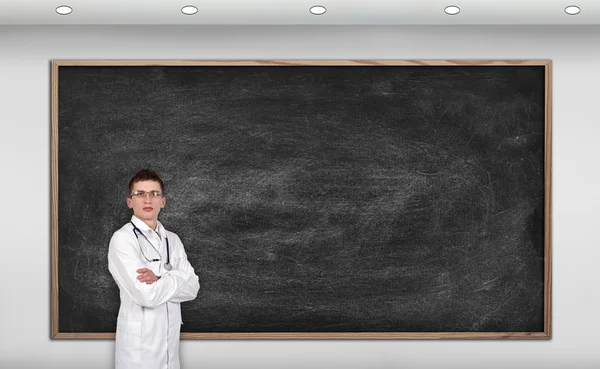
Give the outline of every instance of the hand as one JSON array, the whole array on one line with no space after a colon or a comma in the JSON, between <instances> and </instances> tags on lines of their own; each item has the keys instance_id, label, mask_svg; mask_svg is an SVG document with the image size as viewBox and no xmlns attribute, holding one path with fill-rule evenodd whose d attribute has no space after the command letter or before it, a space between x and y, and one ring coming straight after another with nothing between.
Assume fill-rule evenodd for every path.
<instances>
[{"instance_id":1,"label":"hand","mask_svg":"<svg viewBox=\"0 0 600 369\"><path fill-rule=\"evenodd\" d=\"M146 268L142 268L135 271L139 274L137 278L140 282L148 284L151 284L155 282L159 279L153 272L152 270Z\"/></svg>"}]
</instances>

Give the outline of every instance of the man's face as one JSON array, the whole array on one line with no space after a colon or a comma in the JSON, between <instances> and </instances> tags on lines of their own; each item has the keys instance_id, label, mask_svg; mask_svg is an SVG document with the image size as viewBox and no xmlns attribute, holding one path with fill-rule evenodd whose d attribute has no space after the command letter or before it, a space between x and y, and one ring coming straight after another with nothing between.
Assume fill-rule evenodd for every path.
<instances>
[{"instance_id":1,"label":"man's face","mask_svg":"<svg viewBox=\"0 0 600 369\"><path fill-rule=\"evenodd\" d=\"M127 204L129 208L133 209L134 215L144 221L156 221L160 211L166 204L166 200L164 196L155 197L151 195L155 191L162 194L160 183L156 181L147 180L149 181L140 181L133 184L132 194L136 192L143 191L145 195L142 197L134 195L127 198Z\"/></svg>"}]
</instances>

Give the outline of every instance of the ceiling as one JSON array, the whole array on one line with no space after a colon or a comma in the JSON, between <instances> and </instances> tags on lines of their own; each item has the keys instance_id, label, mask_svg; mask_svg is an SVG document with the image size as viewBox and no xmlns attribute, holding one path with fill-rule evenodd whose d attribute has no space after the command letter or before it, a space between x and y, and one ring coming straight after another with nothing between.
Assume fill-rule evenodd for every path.
<instances>
[{"instance_id":1,"label":"ceiling","mask_svg":"<svg viewBox=\"0 0 600 369\"><path fill-rule=\"evenodd\" d=\"M162 25L596 25L600 24L600 0L382 0L148 0L0 0L0 25L147 25L151 24ZM321 15L313 15L308 10L315 5L326 7L326 12ZM68 5L73 11L67 15L58 15L55 10L62 5ZM186 5L196 6L197 12L193 15L184 15L181 10ZM451 5L459 7L461 11L455 15L446 15L444 9ZM576 15L568 15L564 10L571 5L579 6L580 12Z\"/></svg>"}]
</instances>

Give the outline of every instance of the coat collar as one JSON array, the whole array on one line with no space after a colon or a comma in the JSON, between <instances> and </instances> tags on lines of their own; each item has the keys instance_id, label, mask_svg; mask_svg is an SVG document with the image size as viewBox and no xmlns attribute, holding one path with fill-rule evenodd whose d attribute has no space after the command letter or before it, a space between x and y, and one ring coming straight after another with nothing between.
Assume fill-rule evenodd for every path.
<instances>
[{"instance_id":1,"label":"coat collar","mask_svg":"<svg viewBox=\"0 0 600 369\"><path fill-rule=\"evenodd\" d=\"M153 230L144 222L140 219L138 218L134 215L132 215L131 222L138 228L143 232L147 234L152 232L155 230ZM156 231L162 238L166 237L166 231L164 227L161 222L157 220L157 227Z\"/></svg>"}]
</instances>

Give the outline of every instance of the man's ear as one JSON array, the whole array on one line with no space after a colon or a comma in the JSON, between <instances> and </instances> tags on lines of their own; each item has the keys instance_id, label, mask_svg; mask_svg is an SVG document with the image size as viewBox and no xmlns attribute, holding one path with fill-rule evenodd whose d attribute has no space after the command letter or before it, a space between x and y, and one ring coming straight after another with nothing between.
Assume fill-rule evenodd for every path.
<instances>
[{"instance_id":1,"label":"man's ear","mask_svg":"<svg viewBox=\"0 0 600 369\"><path fill-rule=\"evenodd\" d=\"M132 202L131 198L127 197L126 200L126 201L128 208L131 208L129 209L133 208Z\"/></svg>"},{"instance_id":2,"label":"man's ear","mask_svg":"<svg viewBox=\"0 0 600 369\"><path fill-rule=\"evenodd\" d=\"M161 201L161 208L164 208L166 204L166 197L163 197Z\"/></svg>"}]
</instances>

